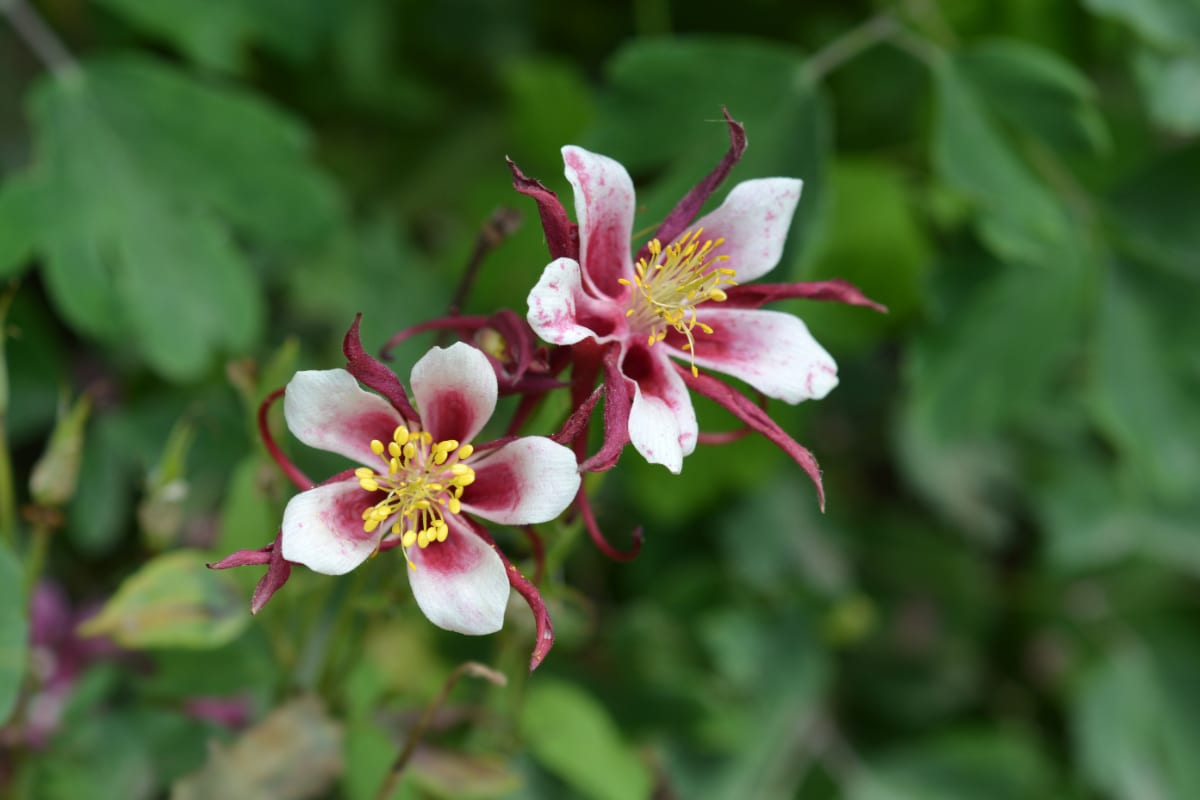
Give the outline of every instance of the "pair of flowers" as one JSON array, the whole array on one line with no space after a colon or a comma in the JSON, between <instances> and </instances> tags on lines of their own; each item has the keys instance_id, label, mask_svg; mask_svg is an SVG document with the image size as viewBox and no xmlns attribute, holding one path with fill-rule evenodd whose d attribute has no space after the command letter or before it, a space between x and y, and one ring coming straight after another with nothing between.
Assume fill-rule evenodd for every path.
<instances>
[{"instance_id":1,"label":"pair of flowers","mask_svg":"<svg viewBox=\"0 0 1200 800\"><path fill-rule=\"evenodd\" d=\"M572 223L555 195L512 165L515 189L536 200L553 260L529 295L528 325L555 353L533 353L536 344L509 311L472 323L459 317L420 326L488 333L501 344L486 352L463 342L429 351L413 368L410 385L416 408L394 373L362 350L356 321L344 341L347 369L299 372L283 392L287 427L302 443L349 457L361 465L314 486L270 441L263 405L259 421L270 450L302 492L288 504L276 542L260 550L237 552L214 567L268 564L251 606L256 611L287 578L294 562L326 574L345 574L381 550L402 548L414 597L427 618L442 628L469 634L487 634L500 629L511 586L528 601L537 621L538 638L530 668L537 667L554 639L550 621L537 590L504 556L477 518L506 525L529 525L553 520L576 499L596 542L614 554L599 535L580 487L580 472L613 468L625 445L676 473L701 438L688 389L718 401L751 429L771 438L807 471L823 500L817 462L753 401L705 372L712 369L738 378L763 395L792 403L824 397L837 383L835 362L795 316L761 309L768 302L793 296L882 308L844 282L745 285L777 265L802 186L798 179L755 179L735 186L721 206L692 224L702 205L737 162L746 146L743 128L726 115L732 146L719 164L665 219L656 236L634 255L630 247L636 199L631 179L620 163L577 147L563 148L567 177L574 189L577 222ZM524 411L561 384L554 379L569 366L573 413L555 437L511 436L485 443L475 442L494 410L500 389L524 395ZM600 395L604 395L604 440L596 454L586 454L588 427Z\"/></svg>"}]
</instances>

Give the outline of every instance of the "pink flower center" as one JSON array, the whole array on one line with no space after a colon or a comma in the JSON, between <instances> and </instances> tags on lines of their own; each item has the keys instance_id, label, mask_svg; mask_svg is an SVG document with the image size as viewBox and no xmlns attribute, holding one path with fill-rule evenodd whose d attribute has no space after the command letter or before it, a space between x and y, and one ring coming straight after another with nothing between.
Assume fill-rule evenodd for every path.
<instances>
[{"instance_id":1,"label":"pink flower center","mask_svg":"<svg viewBox=\"0 0 1200 800\"><path fill-rule=\"evenodd\" d=\"M650 346L664 340L671 328L688 339L681 348L693 355L692 373L699 374L694 362L695 329L710 335L714 329L697 319L696 306L710 300L720 303L727 298L722 286L736 286L734 269L717 267L720 262L728 260L728 256L714 253L726 241L722 238L701 241L702 227L683 235L665 249L656 238L649 243L649 260L643 258L636 262L634 280L619 279L622 284L634 287L626 314L631 329L645 333Z\"/></svg>"},{"instance_id":2,"label":"pink flower center","mask_svg":"<svg viewBox=\"0 0 1200 800\"><path fill-rule=\"evenodd\" d=\"M410 431L403 425L395 429L391 442L385 444L379 440L370 441L371 451L380 458L384 469L377 471L364 466L354 471L362 489L369 492L386 492L386 497L362 512L364 532L373 533L380 525L390 522L392 535L399 535L405 552L414 545L424 549L432 543L445 541L448 535L445 513L458 514L461 510L461 498L464 488L475 481L475 471L462 461L472 456L473 447L453 439L435 442L428 432ZM408 559L411 568L416 566Z\"/></svg>"}]
</instances>

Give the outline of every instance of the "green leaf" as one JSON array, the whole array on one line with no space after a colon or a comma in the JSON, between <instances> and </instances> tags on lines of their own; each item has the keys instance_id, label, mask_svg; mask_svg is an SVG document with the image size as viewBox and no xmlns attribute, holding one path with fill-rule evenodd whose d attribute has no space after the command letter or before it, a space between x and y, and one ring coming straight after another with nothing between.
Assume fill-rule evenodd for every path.
<instances>
[{"instance_id":1,"label":"green leaf","mask_svg":"<svg viewBox=\"0 0 1200 800\"><path fill-rule=\"evenodd\" d=\"M116 66L97 65L78 80L53 80L42 85L33 98L33 112L41 150L36 174L42 201L59 210L58 224L42 232L40 247L45 253L45 277L52 298L67 320L85 332L112 342L132 335L132 343L159 373L174 380L191 380L204 371L215 351L247 349L256 339L261 322L262 300L255 282L232 241L229 230L199 201L189 185L181 183L151 155L171 131L129 127L122 111L154 105L138 80L157 73L158 68L132 62ZM177 104L175 112L189 119L201 109ZM182 87L187 81L172 76L165 80Z\"/></svg>"},{"instance_id":2,"label":"green leaf","mask_svg":"<svg viewBox=\"0 0 1200 800\"><path fill-rule=\"evenodd\" d=\"M1194 525L1200 511L1194 499L1177 507L1156 503L1128 485L1117 480L1112 467L1104 468L1102 454L1085 451L1058 460L1052 473L1041 478L1036 484L1037 510L1047 535L1044 553L1048 563L1054 568L1068 574L1086 573L1125 562L1131 558L1140 557L1158 564L1167 569L1200 575L1200 538Z\"/></svg>"},{"instance_id":3,"label":"green leaf","mask_svg":"<svg viewBox=\"0 0 1200 800\"><path fill-rule=\"evenodd\" d=\"M652 190L638 193L639 213L634 223L635 234L646 227L651 231L681 196L715 165L728 146L728 136L720 109L725 105L733 117L745 124L749 146L741 163L712 201L716 205L736 181L765 176L792 176L805 180L804 193L789 235L792 253L812 242L824 199L824 170L829 148L829 113L823 99L807 80L803 55L793 49L761 42L711 37L676 37L668 39L639 39L619 50L606 67L608 86L601 99L596 127L586 145L622 162L633 175L660 170Z\"/></svg>"},{"instance_id":4,"label":"green leaf","mask_svg":"<svg viewBox=\"0 0 1200 800\"><path fill-rule=\"evenodd\" d=\"M268 797L274 800L309 800L323 796L342 770L342 727L330 717L319 700L311 696L301 696L283 705L227 746L217 745L212 748L208 762L199 770L183 778L172 787L172 800L202 800L219 797L225 800L255 800Z\"/></svg>"},{"instance_id":5,"label":"green leaf","mask_svg":"<svg viewBox=\"0 0 1200 800\"><path fill-rule=\"evenodd\" d=\"M943 734L933 739L899 747L881 756L868 759L868 767L855 772L846 794L847 800L1014 800L1038 797L1062 797L1046 757L1033 740L1013 733L963 730Z\"/></svg>"},{"instance_id":6,"label":"green leaf","mask_svg":"<svg viewBox=\"0 0 1200 800\"><path fill-rule=\"evenodd\" d=\"M855 284L871 298L888 306L889 314L881 315L833 303L807 303L800 306L800 314L824 346L832 352L842 354L847 347L866 345L882 338L887 330L896 328L924 305L925 280L932 260L932 245L915 212L915 199L901 170L879 159L838 159L832 166L830 188L832 199L826 235L814 251L813 261L803 277L814 280L840 278Z\"/></svg>"},{"instance_id":7,"label":"green leaf","mask_svg":"<svg viewBox=\"0 0 1200 800\"><path fill-rule=\"evenodd\" d=\"M239 230L268 245L301 249L323 239L339 221L341 201L331 180L310 162L311 139L301 123L257 96L226 84L204 83L150 61L130 58L94 61L87 70L89 85L107 121L136 154L139 165L152 175L154 188L180 203L204 207Z\"/></svg>"},{"instance_id":8,"label":"green leaf","mask_svg":"<svg viewBox=\"0 0 1200 800\"><path fill-rule=\"evenodd\" d=\"M1072 708L1072 736L1083 776L1093 786L1111 797L1184 798L1200 796L1200 764L1194 756L1200 749L1200 709L1194 689L1195 647L1157 650L1140 642L1126 642L1108 653L1084 675L1079 684Z\"/></svg>"},{"instance_id":9,"label":"green leaf","mask_svg":"<svg viewBox=\"0 0 1200 800\"><path fill-rule=\"evenodd\" d=\"M508 761L493 755L474 755L427 747L416 751L408 768L411 774L413 782L435 797L451 799L473 800L508 797L522 786L521 777Z\"/></svg>"},{"instance_id":10,"label":"green leaf","mask_svg":"<svg viewBox=\"0 0 1200 800\"><path fill-rule=\"evenodd\" d=\"M944 324L932 327L916 341L912 354L912 401L928 419L936 421L936 430L948 440L971 434L987 434L1036 414L1041 402L1052 396L1064 359L1074 352L1083 321L1082 287L1086 276L1077 256L1075 266L1062 265L1056 270L1010 267L982 282L953 310Z\"/></svg>"},{"instance_id":11,"label":"green leaf","mask_svg":"<svg viewBox=\"0 0 1200 800\"><path fill-rule=\"evenodd\" d=\"M1134 478L1152 494L1172 501L1193 498L1200 481L1200 451L1193 444L1200 439L1200 415L1195 402L1198 381L1196 377L1176 368L1167 355L1169 340L1157 328L1158 304L1135 289L1129 279L1115 273L1106 288L1097 323L1089 401L1096 422L1127 461Z\"/></svg>"},{"instance_id":12,"label":"green leaf","mask_svg":"<svg viewBox=\"0 0 1200 800\"><path fill-rule=\"evenodd\" d=\"M956 61L948 59L937 63L934 69L937 105L932 145L934 163L940 178L975 201L979 211L979 231L983 241L1004 260L1054 267L1067 256L1072 245L1069 235L1069 219L1055 197L1032 173L1013 151L991 119L983 102L974 89L961 75Z\"/></svg>"},{"instance_id":13,"label":"green leaf","mask_svg":"<svg viewBox=\"0 0 1200 800\"><path fill-rule=\"evenodd\" d=\"M1200 46L1200 7L1192 0L1084 0L1084 5L1095 13L1116 19L1131 27L1145 40L1165 48L1183 48Z\"/></svg>"},{"instance_id":14,"label":"green leaf","mask_svg":"<svg viewBox=\"0 0 1200 800\"><path fill-rule=\"evenodd\" d=\"M292 0L285 5L276 0L212 0L198 4L192 0L157 0L150 4L138 0L99 0L100 4L142 31L172 44L198 64L219 70L238 71L244 64L244 51L251 42L262 42L276 52L296 58L308 57L321 36L325 34L333 6L316 0Z\"/></svg>"},{"instance_id":15,"label":"green leaf","mask_svg":"<svg viewBox=\"0 0 1200 800\"><path fill-rule=\"evenodd\" d=\"M21 564L6 544L0 543L0 725L7 721L15 706L25 674L28 642L28 624L26 615L25 580Z\"/></svg>"},{"instance_id":16,"label":"green leaf","mask_svg":"<svg viewBox=\"0 0 1200 800\"><path fill-rule=\"evenodd\" d=\"M218 540L213 549L220 557L241 549L257 549L272 541L280 523L279 504L267 493L270 488L277 485L277 469L264 457L256 454L242 458L230 476L220 516Z\"/></svg>"},{"instance_id":17,"label":"green leaf","mask_svg":"<svg viewBox=\"0 0 1200 800\"><path fill-rule=\"evenodd\" d=\"M245 629L250 619L242 595L222 573L207 569L203 555L194 551L175 551L152 559L125 581L97 615L81 625L78 632L85 636L108 636L122 646L130 648L184 648L205 649L219 647L233 640Z\"/></svg>"},{"instance_id":18,"label":"green leaf","mask_svg":"<svg viewBox=\"0 0 1200 800\"><path fill-rule=\"evenodd\" d=\"M528 173L544 165L557 167L560 147L578 140L582 131L594 115L591 89L582 74L568 62L549 60L523 60L508 64L501 76L510 99L509 115L513 141L520 142L531 158L527 161L523 153L513 155Z\"/></svg>"},{"instance_id":19,"label":"green leaf","mask_svg":"<svg viewBox=\"0 0 1200 800\"><path fill-rule=\"evenodd\" d=\"M603 706L589 694L572 684L540 677L531 683L521 719L521 730L532 755L541 764L586 797L596 800L634 800L650 797L651 779L649 771L621 736L620 731Z\"/></svg>"},{"instance_id":20,"label":"green leaf","mask_svg":"<svg viewBox=\"0 0 1200 800\"><path fill-rule=\"evenodd\" d=\"M1141 49L1135 53L1134 62L1136 77L1153 119L1166 132L1179 136L1190 136L1200 133L1200 65L1200 47L1190 52L1181 54L1166 54L1147 49Z\"/></svg>"},{"instance_id":21,"label":"green leaf","mask_svg":"<svg viewBox=\"0 0 1200 800\"><path fill-rule=\"evenodd\" d=\"M18 176L0 183L0 280L18 276L28 264L38 238L39 210L37 203L38 195L28 176Z\"/></svg>"},{"instance_id":22,"label":"green leaf","mask_svg":"<svg viewBox=\"0 0 1200 800\"><path fill-rule=\"evenodd\" d=\"M1124 242L1141 259L1188 277L1193 281L1200 281L1200 146L1192 145L1165 154L1153 159L1117 188L1112 198L1112 208Z\"/></svg>"},{"instance_id":23,"label":"green leaf","mask_svg":"<svg viewBox=\"0 0 1200 800\"><path fill-rule=\"evenodd\" d=\"M1104 121L1096 105L1096 91L1086 76L1069 62L1049 50L1016 40L997 39L976 44L956 57L956 64L966 78L1002 119L1017 129L1036 137L1067 154L1083 151L1099 154L1107 152L1111 146L1111 139Z\"/></svg>"},{"instance_id":24,"label":"green leaf","mask_svg":"<svg viewBox=\"0 0 1200 800\"><path fill-rule=\"evenodd\" d=\"M135 480L135 473L123 434L123 425L109 413L99 416L87 430L84 442L81 472L88 479L81 481L67 510L68 523L65 532L72 545L88 556L102 555L112 551L124 533Z\"/></svg>"},{"instance_id":25,"label":"green leaf","mask_svg":"<svg viewBox=\"0 0 1200 800\"><path fill-rule=\"evenodd\" d=\"M156 771L139 721L131 714L106 714L99 712L76 720L62 729L52 742L45 756L33 765L30 796L45 800L75 800L82 797L128 798L132 800L148 800L156 795Z\"/></svg>"},{"instance_id":26,"label":"green leaf","mask_svg":"<svg viewBox=\"0 0 1200 800\"><path fill-rule=\"evenodd\" d=\"M173 43L190 58L200 64L213 68L232 71L240 66L244 44L254 33L255 21L247 3L216 0L212 2L196 3L189 0L157 0L153 3L146 3L135 0L99 0L98 4L121 17L134 26Z\"/></svg>"}]
</instances>

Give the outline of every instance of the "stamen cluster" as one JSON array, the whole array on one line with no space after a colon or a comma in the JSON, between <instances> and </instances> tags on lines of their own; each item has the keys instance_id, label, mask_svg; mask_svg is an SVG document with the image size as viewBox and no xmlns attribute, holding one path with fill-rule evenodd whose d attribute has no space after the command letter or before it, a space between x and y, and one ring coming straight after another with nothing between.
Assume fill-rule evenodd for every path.
<instances>
[{"instance_id":1,"label":"stamen cluster","mask_svg":"<svg viewBox=\"0 0 1200 800\"><path fill-rule=\"evenodd\" d=\"M387 491L386 497L362 512L363 531L370 533L391 519L391 534L401 535L401 545L406 549L415 545L422 549L434 542L445 542L449 532L444 513L458 514L461 510L461 498L464 488L475 482L475 471L462 461L472 455L474 447L453 439L435 442L429 432L413 431L402 425L395 429L392 440L386 444L379 440L370 441L371 451L381 459L384 468L381 472L363 466L354 472L362 489L369 492Z\"/></svg>"},{"instance_id":2,"label":"stamen cluster","mask_svg":"<svg viewBox=\"0 0 1200 800\"><path fill-rule=\"evenodd\" d=\"M694 355L694 329L699 328L703 333L711 334L714 329L697 319L696 306L706 301L723 302L727 296L721 286L736 286L735 270L714 266L729 259L727 255L714 255L714 251L724 243L725 239L699 241L704 228L696 228L665 248L657 238L648 243L649 259L641 258L634 266L635 274L632 282L623 278L618 282L637 288L626 313L631 325L648 331L647 344L651 346L664 340L669 329L673 329L688 338L682 349ZM694 375L699 373L693 361L692 370Z\"/></svg>"}]
</instances>

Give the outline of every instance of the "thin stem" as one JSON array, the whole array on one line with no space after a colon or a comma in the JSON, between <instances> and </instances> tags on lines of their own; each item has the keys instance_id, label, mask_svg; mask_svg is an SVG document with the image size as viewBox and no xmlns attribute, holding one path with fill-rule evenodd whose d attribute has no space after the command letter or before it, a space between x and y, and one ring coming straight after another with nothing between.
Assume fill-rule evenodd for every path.
<instances>
[{"instance_id":1,"label":"thin stem","mask_svg":"<svg viewBox=\"0 0 1200 800\"><path fill-rule=\"evenodd\" d=\"M376 796L376 800L389 800L392 796L402 773L436 714L460 678L465 674L484 679L497 686L507 685L507 678L502 674L478 662L468 661L460 665L451 672L438 694L426 709L417 723L410 732L401 751L398 755Z\"/></svg>"},{"instance_id":2,"label":"thin stem","mask_svg":"<svg viewBox=\"0 0 1200 800\"><path fill-rule=\"evenodd\" d=\"M895 35L901 27L891 12L881 12L848 31L811 56L806 63L806 73L810 83L817 84L835 70L876 44Z\"/></svg>"},{"instance_id":3,"label":"thin stem","mask_svg":"<svg viewBox=\"0 0 1200 800\"><path fill-rule=\"evenodd\" d=\"M24 0L0 0L0 12L6 16L14 29L46 67L51 72L62 77L79 75L80 71L78 62L54 31L43 19L37 11Z\"/></svg>"},{"instance_id":4,"label":"thin stem","mask_svg":"<svg viewBox=\"0 0 1200 800\"><path fill-rule=\"evenodd\" d=\"M513 207L503 206L495 209L480 232L462 278L451 301L448 316L457 316L466 300L481 267L488 254L499 246L520 227L521 214Z\"/></svg>"},{"instance_id":5,"label":"thin stem","mask_svg":"<svg viewBox=\"0 0 1200 800\"><path fill-rule=\"evenodd\" d=\"M57 512L49 509L37 509L38 516L33 523L26 551L24 555L25 563L26 596L31 598L44 567L46 557L55 526L54 519Z\"/></svg>"},{"instance_id":6,"label":"thin stem","mask_svg":"<svg viewBox=\"0 0 1200 800\"><path fill-rule=\"evenodd\" d=\"M7 434L7 415L9 392L7 362L5 353L7 334L6 326L8 312L18 287L14 281L0 296L0 541L12 548L16 546L16 497Z\"/></svg>"}]
</instances>

